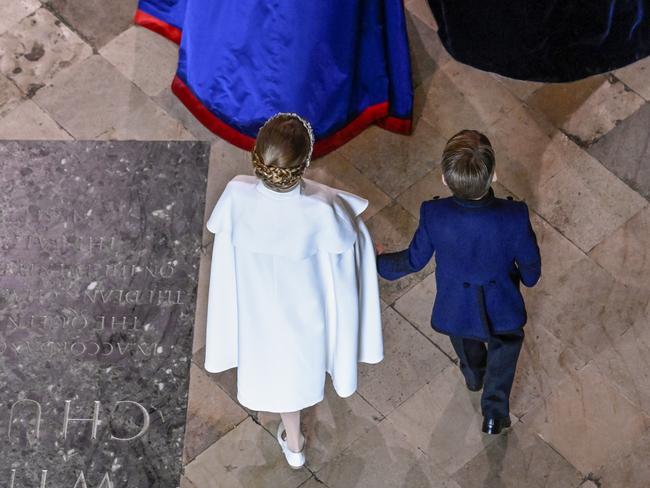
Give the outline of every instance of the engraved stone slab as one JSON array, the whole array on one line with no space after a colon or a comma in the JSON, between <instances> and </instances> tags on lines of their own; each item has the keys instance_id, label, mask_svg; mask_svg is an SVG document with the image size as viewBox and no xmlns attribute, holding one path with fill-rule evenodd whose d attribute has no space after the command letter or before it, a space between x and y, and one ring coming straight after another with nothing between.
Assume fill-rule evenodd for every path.
<instances>
[{"instance_id":1,"label":"engraved stone slab","mask_svg":"<svg viewBox=\"0 0 650 488\"><path fill-rule=\"evenodd\" d=\"M0 487L82 488L176 487L180 485L182 444L185 427L190 362L209 146L198 142L0 142L0 162L3 190L0 196L0 358Z\"/></svg>"}]
</instances>

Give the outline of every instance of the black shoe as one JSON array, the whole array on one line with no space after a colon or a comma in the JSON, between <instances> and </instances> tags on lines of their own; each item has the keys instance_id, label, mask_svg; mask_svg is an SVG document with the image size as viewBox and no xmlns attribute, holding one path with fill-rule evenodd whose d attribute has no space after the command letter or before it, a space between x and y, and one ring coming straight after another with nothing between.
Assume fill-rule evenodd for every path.
<instances>
[{"instance_id":1,"label":"black shoe","mask_svg":"<svg viewBox=\"0 0 650 488\"><path fill-rule=\"evenodd\" d=\"M466 380L466 385L467 389L473 392L477 392L481 390L483 387L483 383L481 380L479 383L473 384L467 381Z\"/></svg>"},{"instance_id":2,"label":"black shoe","mask_svg":"<svg viewBox=\"0 0 650 488\"><path fill-rule=\"evenodd\" d=\"M484 417L482 428L482 432L488 434L495 435L500 434L502 430L511 426L511 421L509 417L501 418L496 418Z\"/></svg>"}]
</instances>

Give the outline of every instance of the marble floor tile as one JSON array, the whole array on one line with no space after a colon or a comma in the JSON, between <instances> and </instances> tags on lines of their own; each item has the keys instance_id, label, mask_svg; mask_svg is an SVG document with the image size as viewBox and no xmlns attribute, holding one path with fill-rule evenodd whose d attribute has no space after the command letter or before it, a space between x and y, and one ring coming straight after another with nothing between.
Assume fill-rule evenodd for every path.
<instances>
[{"instance_id":1,"label":"marble floor tile","mask_svg":"<svg viewBox=\"0 0 650 488\"><path fill-rule=\"evenodd\" d=\"M610 272L621 283L637 287L650 289L650 207L646 207L629 220L622 226L610 235L590 252L590 256L599 264Z\"/></svg>"},{"instance_id":2,"label":"marble floor tile","mask_svg":"<svg viewBox=\"0 0 650 488\"><path fill-rule=\"evenodd\" d=\"M634 114L646 101L614 78L610 77L566 120L562 127L566 133L589 145L607 133L619 123Z\"/></svg>"},{"instance_id":3,"label":"marble floor tile","mask_svg":"<svg viewBox=\"0 0 650 488\"><path fill-rule=\"evenodd\" d=\"M584 477L571 464L525 426L519 422L505 435L501 435L485 449L453 475L453 479L464 488L576 488Z\"/></svg>"},{"instance_id":4,"label":"marble floor tile","mask_svg":"<svg viewBox=\"0 0 650 488\"><path fill-rule=\"evenodd\" d=\"M333 187L339 189L353 193L369 201L369 207L363 212L363 217L366 221L376 214L391 202L391 199L362 173L348 161L338 152L334 152L327 156L312 162L305 174L305 177Z\"/></svg>"},{"instance_id":5,"label":"marble floor tile","mask_svg":"<svg viewBox=\"0 0 650 488\"><path fill-rule=\"evenodd\" d=\"M70 140L73 138L64 130L46 113L37 105L32 100L25 100L15 108L0 119L0 139L8 140L12 139L35 140L43 139L52 140Z\"/></svg>"},{"instance_id":6,"label":"marble floor tile","mask_svg":"<svg viewBox=\"0 0 650 488\"><path fill-rule=\"evenodd\" d=\"M407 10L412 13L425 23L428 27L437 32L437 25L436 21L428 4L426 0L409 0L404 4Z\"/></svg>"},{"instance_id":7,"label":"marble floor tile","mask_svg":"<svg viewBox=\"0 0 650 488\"><path fill-rule=\"evenodd\" d=\"M125 139L148 140L185 140L193 138L184 128L181 123L171 118L106 60L100 56L93 56L56 77L50 85L40 90L34 98L37 103L50 113L53 118L77 139ZM82 111L78 110L79 105L86 108Z\"/></svg>"},{"instance_id":8,"label":"marble floor tile","mask_svg":"<svg viewBox=\"0 0 650 488\"><path fill-rule=\"evenodd\" d=\"M249 418L221 438L185 467L185 475L196 486L202 488L266 488L271 487L296 488L308 479L311 475L307 469L294 470L290 469L275 438Z\"/></svg>"},{"instance_id":9,"label":"marble floor tile","mask_svg":"<svg viewBox=\"0 0 650 488\"><path fill-rule=\"evenodd\" d=\"M209 130L195 118L195 117L174 94L171 89L171 77L167 81L167 86L156 96L151 99L160 106L172 117L181 122L184 127L198 140L210 141L214 143L221 141L221 139ZM233 146L234 149L239 149L237 148Z\"/></svg>"},{"instance_id":10,"label":"marble floor tile","mask_svg":"<svg viewBox=\"0 0 650 488\"><path fill-rule=\"evenodd\" d=\"M190 381L184 449L184 463L188 463L211 445L230 431L247 418L247 413L224 392L210 380L205 371L193 363L190 372Z\"/></svg>"},{"instance_id":11,"label":"marble floor tile","mask_svg":"<svg viewBox=\"0 0 650 488\"><path fill-rule=\"evenodd\" d=\"M0 119L17 106L23 100L23 95L13 82L0 73Z\"/></svg>"},{"instance_id":12,"label":"marble floor tile","mask_svg":"<svg viewBox=\"0 0 650 488\"><path fill-rule=\"evenodd\" d=\"M646 57L626 67L620 69L613 72L614 76L623 82L624 84L644 98L645 100L650 101L650 58Z\"/></svg>"},{"instance_id":13,"label":"marble floor tile","mask_svg":"<svg viewBox=\"0 0 650 488\"><path fill-rule=\"evenodd\" d=\"M419 222L413 217L400 205L393 202L367 221L368 227L375 243L383 246L386 252L393 252L405 249L409 245ZM380 279L380 291L382 299L388 304L392 304L409 289L430 274L435 268L435 263L433 259L421 271L406 276L398 280L392 281Z\"/></svg>"},{"instance_id":14,"label":"marble floor tile","mask_svg":"<svg viewBox=\"0 0 650 488\"><path fill-rule=\"evenodd\" d=\"M517 370L510 400L511 413L520 417L539 404L552 393L557 384L569 376L577 374L578 370L585 366L586 360L578 356L571 346L564 343L549 332L532 317L524 329L526 335L517 366Z\"/></svg>"},{"instance_id":15,"label":"marble floor tile","mask_svg":"<svg viewBox=\"0 0 650 488\"><path fill-rule=\"evenodd\" d=\"M52 8L76 31L89 41L96 49L103 46L120 33L130 27L133 23L133 19L139 0L113 0L109 2L102 0L48 0L48 5Z\"/></svg>"},{"instance_id":16,"label":"marble floor tile","mask_svg":"<svg viewBox=\"0 0 650 488\"><path fill-rule=\"evenodd\" d=\"M537 90L547 85L541 82L535 82L519 80L510 78L496 74L492 75L501 83L514 95L520 100L524 101L529 97Z\"/></svg>"},{"instance_id":17,"label":"marble floor tile","mask_svg":"<svg viewBox=\"0 0 650 488\"><path fill-rule=\"evenodd\" d=\"M454 86L461 92L464 97L465 104L471 106L471 112L475 120L472 126L472 121L468 119L466 123L470 124L468 128L474 128L484 131L483 127L489 126L522 103L501 83L488 73L453 60L443 65L440 70L445 72ZM459 113L455 118L464 121L464 117Z\"/></svg>"},{"instance_id":18,"label":"marble floor tile","mask_svg":"<svg viewBox=\"0 0 650 488\"><path fill-rule=\"evenodd\" d=\"M595 365L589 364L576 375L572 376L556 387L552 393L540 407L523 418L523 422L527 425L582 473L596 473L614 457L630 453L633 443L649 428L650 420L641 410L621 394L609 380L599 373Z\"/></svg>"},{"instance_id":19,"label":"marble floor tile","mask_svg":"<svg viewBox=\"0 0 650 488\"><path fill-rule=\"evenodd\" d=\"M530 204L534 204L539 195L541 186L573 160L582 157L583 151L563 134L549 126L531 110L524 106L520 106L507 113L486 131L495 151L496 166L499 182L519 197Z\"/></svg>"},{"instance_id":20,"label":"marble floor tile","mask_svg":"<svg viewBox=\"0 0 650 488\"><path fill-rule=\"evenodd\" d=\"M640 108L645 101L635 93L629 90L621 83L613 78L600 75L575 82L564 84L550 84L536 91L526 100L529 105L542 113L557 127L563 128L565 132L582 141L585 145L589 145L612 129L618 122L627 118Z\"/></svg>"},{"instance_id":21,"label":"marble floor tile","mask_svg":"<svg viewBox=\"0 0 650 488\"><path fill-rule=\"evenodd\" d=\"M650 303L646 311L628 331L608 349L594 359L594 363L602 375L606 376L619 390L625 396L636 405L642 408L646 414L650 416Z\"/></svg>"},{"instance_id":22,"label":"marble floor tile","mask_svg":"<svg viewBox=\"0 0 650 488\"><path fill-rule=\"evenodd\" d=\"M586 252L590 250L649 203L628 187L587 153L582 152L580 156L567 161L565 168L541 185L535 203L536 211L568 238Z\"/></svg>"},{"instance_id":23,"label":"marble floor tile","mask_svg":"<svg viewBox=\"0 0 650 488\"><path fill-rule=\"evenodd\" d=\"M383 314L384 354L384 359L381 363L373 365L361 363L359 367L359 382L358 391L371 405L384 415L388 414L439 374L446 367L450 364L450 360L437 348L410 324L392 309L388 307Z\"/></svg>"},{"instance_id":24,"label":"marble floor tile","mask_svg":"<svg viewBox=\"0 0 650 488\"><path fill-rule=\"evenodd\" d=\"M424 80L428 78L441 66L452 59L445 49L435 31L431 28L430 24L419 15L412 11L407 9L406 14L406 21L410 52L412 79L414 88L420 86Z\"/></svg>"},{"instance_id":25,"label":"marble floor tile","mask_svg":"<svg viewBox=\"0 0 650 488\"><path fill-rule=\"evenodd\" d=\"M388 422L384 421L355 442L352 446L318 472L316 476L331 488L395 488L399 487L418 488L461 488L451 479L423 453L411 447L405 437Z\"/></svg>"},{"instance_id":26,"label":"marble floor tile","mask_svg":"<svg viewBox=\"0 0 650 488\"><path fill-rule=\"evenodd\" d=\"M299 488L328 488L327 485L320 480L313 476L312 477L298 487Z\"/></svg>"},{"instance_id":27,"label":"marble floor tile","mask_svg":"<svg viewBox=\"0 0 650 488\"><path fill-rule=\"evenodd\" d=\"M132 81L148 95L153 97L157 95L165 88L169 87L175 74L178 60L178 45L147 29L136 26L132 26L115 38L100 50L100 54L110 62L128 79Z\"/></svg>"},{"instance_id":28,"label":"marble floor tile","mask_svg":"<svg viewBox=\"0 0 650 488\"><path fill-rule=\"evenodd\" d=\"M451 192L442 182L442 173L440 165L437 163L433 170L426 174L404 192L397 198L397 202L408 211L412 217L419 221L421 204L425 201L433 199L435 197L443 198L451 196Z\"/></svg>"},{"instance_id":29,"label":"marble floor tile","mask_svg":"<svg viewBox=\"0 0 650 488\"><path fill-rule=\"evenodd\" d=\"M537 241L540 251L542 262L542 274L540 280L532 290L523 288L523 292L536 291L542 292L548 288L550 293L565 281L567 277L566 272L570 269L586 256L585 253L565 237L556 229L536 213L531 211L529 212L531 224L536 235Z\"/></svg>"},{"instance_id":30,"label":"marble floor tile","mask_svg":"<svg viewBox=\"0 0 650 488\"><path fill-rule=\"evenodd\" d=\"M456 356L448 336L439 333L434 330L431 325L431 315L436 293L436 281L435 272L431 274L414 286L394 303L394 309L405 318L447 355L455 360Z\"/></svg>"},{"instance_id":31,"label":"marble floor tile","mask_svg":"<svg viewBox=\"0 0 650 488\"><path fill-rule=\"evenodd\" d=\"M648 129L650 125L650 103L647 103L633 115L623 121L595 144L588 149L590 153L612 172L647 199L650 200L650 166L648 162L650 158L650 133Z\"/></svg>"},{"instance_id":32,"label":"marble floor tile","mask_svg":"<svg viewBox=\"0 0 650 488\"><path fill-rule=\"evenodd\" d=\"M650 430L646 430L643 434L637 441L633 443L629 452L612 460L600 471L596 474L599 484L593 484L593 488L601 487L647 488L650 477Z\"/></svg>"},{"instance_id":33,"label":"marble floor tile","mask_svg":"<svg viewBox=\"0 0 650 488\"><path fill-rule=\"evenodd\" d=\"M91 47L87 44L45 8L41 8L24 19L0 37L0 72L12 80L27 95L31 97L60 72L67 71L74 65L89 57L92 52Z\"/></svg>"},{"instance_id":34,"label":"marble floor tile","mask_svg":"<svg viewBox=\"0 0 650 488\"><path fill-rule=\"evenodd\" d=\"M456 365L449 365L445 371L434 378L425 386L390 414L386 419L407 437L409 443L423 451L450 475L454 473L472 459L487 446L494 442L499 436L487 436L481 432L482 415L480 409L480 393L473 393L467 390L462 374Z\"/></svg>"},{"instance_id":35,"label":"marble floor tile","mask_svg":"<svg viewBox=\"0 0 650 488\"><path fill-rule=\"evenodd\" d=\"M525 98L527 104L541 113L556 127L561 128L582 105L607 81L606 75L597 75L573 82L565 83L556 83L546 84L533 92L530 96Z\"/></svg>"},{"instance_id":36,"label":"marble floor tile","mask_svg":"<svg viewBox=\"0 0 650 488\"><path fill-rule=\"evenodd\" d=\"M196 488L196 487L186 476L183 476L181 477L180 488Z\"/></svg>"},{"instance_id":37,"label":"marble floor tile","mask_svg":"<svg viewBox=\"0 0 650 488\"><path fill-rule=\"evenodd\" d=\"M41 7L41 3L37 0L12 0L2 2L2 16L0 16L0 35L12 27L25 17Z\"/></svg>"},{"instance_id":38,"label":"marble floor tile","mask_svg":"<svg viewBox=\"0 0 650 488\"><path fill-rule=\"evenodd\" d=\"M575 353L583 360L593 359L597 354L611 347L643 315L650 293L646 290L624 285L616 280L588 257L584 257L568 267L555 283L551 282L526 294L528 312L531 319L549 331L565 344L570 345Z\"/></svg>"},{"instance_id":39,"label":"marble floor tile","mask_svg":"<svg viewBox=\"0 0 650 488\"><path fill-rule=\"evenodd\" d=\"M314 472L320 470L324 464L337 456L358 438L376 425L384 417L357 393L345 398L339 398L328 377L326 384L324 400L316 406L303 410L301 418L302 431L306 440L306 455L308 468ZM280 415L260 412L259 421L269 432L275 435L280 421Z\"/></svg>"},{"instance_id":40,"label":"marble floor tile","mask_svg":"<svg viewBox=\"0 0 650 488\"><path fill-rule=\"evenodd\" d=\"M444 147L446 140L426 121L420 120L417 124L413 134L409 137L388 132L376 126L371 127L353 141L342 147L340 151L353 165L382 190L392 198L396 197L427 173L432 170Z\"/></svg>"}]
</instances>

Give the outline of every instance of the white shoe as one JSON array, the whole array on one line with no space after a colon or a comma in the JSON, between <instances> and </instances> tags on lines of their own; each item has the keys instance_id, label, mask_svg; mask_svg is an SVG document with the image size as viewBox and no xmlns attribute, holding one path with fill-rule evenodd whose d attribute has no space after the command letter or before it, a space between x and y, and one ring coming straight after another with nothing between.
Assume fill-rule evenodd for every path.
<instances>
[{"instance_id":1,"label":"white shoe","mask_svg":"<svg viewBox=\"0 0 650 488\"><path fill-rule=\"evenodd\" d=\"M284 426L282 422L280 422L277 433L277 440L280 446L289 465L293 469L299 469L303 467L305 463L305 438L301 435L303 447L300 452L295 452L289 449L287 442L283 437L285 430Z\"/></svg>"}]
</instances>

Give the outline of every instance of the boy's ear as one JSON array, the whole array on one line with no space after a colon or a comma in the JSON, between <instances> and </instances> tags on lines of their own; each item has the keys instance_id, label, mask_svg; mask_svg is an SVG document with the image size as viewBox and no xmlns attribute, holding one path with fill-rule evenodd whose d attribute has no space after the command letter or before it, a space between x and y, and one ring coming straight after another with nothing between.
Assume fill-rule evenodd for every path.
<instances>
[{"instance_id":1,"label":"boy's ear","mask_svg":"<svg viewBox=\"0 0 650 488\"><path fill-rule=\"evenodd\" d=\"M445 174L441 175L442 183L445 185L443 186L448 186L444 176L444 175Z\"/></svg>"},{"instance_id":2,"label":"boy's ear","mask_svg":"<svg viewBox=\"0 0 650 488\"><path fill-rule=\"evenodd\" d=\"M496 169L493 173L492 182L494 182L498 181Z\"/></svg>"}]
</instances>

